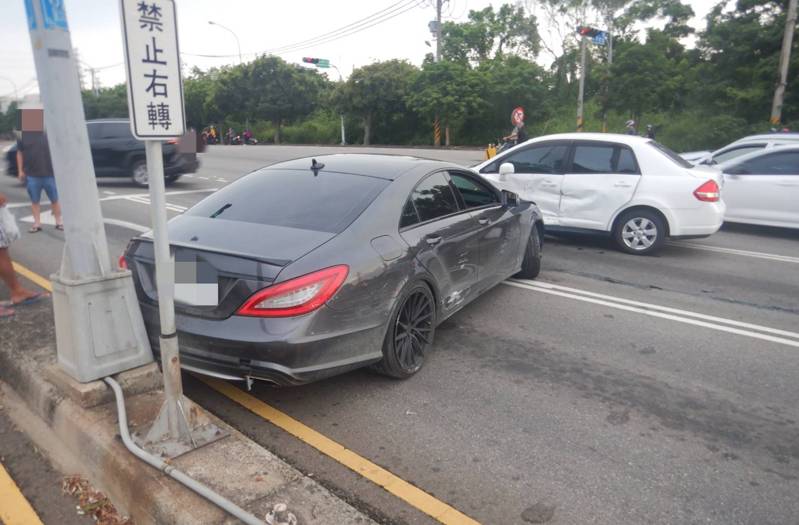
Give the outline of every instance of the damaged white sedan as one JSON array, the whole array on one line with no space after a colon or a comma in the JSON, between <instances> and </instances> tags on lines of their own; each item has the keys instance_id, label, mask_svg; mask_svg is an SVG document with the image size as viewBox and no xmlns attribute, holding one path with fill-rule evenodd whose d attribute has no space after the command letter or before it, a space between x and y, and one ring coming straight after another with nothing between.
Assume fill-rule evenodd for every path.
<instances>
[{"instance_id":1,"label":"damaged white sedan","mask_svg":"<svg viewBox=\"0 0 799 525\"><path fill-rule=\"evenodd\" d=\"M649 138L627 135L591 133L568 133L538 137L516 146L474 167L475 171L499 187L517 193L522 199L535 202L541 210L547 232L569 231L600 232L612 235L621 250L638 255L652 254L662 246L666 238L696 238L709 236L720 228L724 220L725 206L721 196L722 177L719 171L709 167L695 167L667 148Z\"/></svg>"}]
</instances>

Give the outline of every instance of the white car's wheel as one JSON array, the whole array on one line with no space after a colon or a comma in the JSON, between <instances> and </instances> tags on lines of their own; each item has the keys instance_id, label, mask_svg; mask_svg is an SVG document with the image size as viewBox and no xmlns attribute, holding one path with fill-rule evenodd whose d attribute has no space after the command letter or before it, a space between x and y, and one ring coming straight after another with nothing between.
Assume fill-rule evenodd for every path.
<instances>
[{"instance_id":1,"label":"white car's wheel","mask_svg":"<svg viewBox=\"0 0 799 525\"><path fill-rule=\"evenodd\" d=\"M648 210L642 209L625 212L618 220L613 234L616 242L621 250L636 255L649 255L660 249L665 241L666 229L664 222L658 214Z\"/></svg>"},{"instance_id":2,"label":"white car's wheel","mask_svg":"<svg viewBox=\"0 0 799 525\"><path fill-rule=\"evenodd\" d=\"M137 186L144 187L148 186L148 179L149 181L147 166L146 161L140 160L135 162L132 168L131 173L131 179Z\"/></svg>"}]
</instances>

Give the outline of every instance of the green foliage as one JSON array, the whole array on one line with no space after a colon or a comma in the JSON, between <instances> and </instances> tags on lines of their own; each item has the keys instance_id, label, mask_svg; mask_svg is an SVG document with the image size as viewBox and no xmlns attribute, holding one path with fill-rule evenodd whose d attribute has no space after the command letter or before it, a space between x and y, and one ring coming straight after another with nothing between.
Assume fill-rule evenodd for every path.
<instances>
[{"instance_id":1,"label":"green foliage","mask_svg":"<svg viewBox=\"0 0 799 525\"><path fill-rule=\"evenodd\" d=\"M8 107L5 113L0 113L0 137L9 138L13 138L13 132L17 127L17 102L12 102Z\"/></svg>"},{"instance_id":2,"label":"green foliage","mask_svg":"<svg viewBox=\"0 0 799 525\"><path fill-rule=\"evenodd\" d=\"M479 11L471 10L468 15L468 21L462 23L446 22L442 25L443 41L442 54L445 60L468 61L477 63L506 54L512 54L532 58L540 51L540 44L536 16L526 13L523 7L504 3L496 12L491 5Z\"/></svg>"},{"instance_id":3,"label":"green foliage","mask_svg":"<svg viewBox=\"0 0 799 525\"><path fill-rule=\"evenodd\" d=\"M372 64L356 69L345 83L337 87L332 96L333 105L341 112L361 119L364 128L363 143L370 144L374 135L378 143L390 143L392 139L401 137L407 140L408 135L402 131L415 124L414 119L408 117L408 109L406 105L406 98L418 73L418 69L406 61L390 60Z\"/></svg>"},{"instance_id":4,"label":"green foliage","mask_svg":"<svg viewBox=\"0 0 799 525\"><path fill-rule=\"evenodd\" d=\"M605 29L604 21L613 18L614 61L609 64L606 47L588 44L585 96L585 130L601 131L605 120L610 132L623 132L626 119L635 118L642 133L646 124L655 124L658 140L678 151L714 148L746 134L767 130L786 13L787 0L721 0L709 14L704 29L689 26L694 13L685 0L536 0L503 4L469 12L467 21L443 23L442 61L435 62L429 53L419 67L401 59L376 62L356 69L345 82L331 82L325 74L266 55L250 63L205 71L194 69L183 84L188 125L200 129L214 123L222 134L229 126L239 133L247 124L261 142L339 143L339 114L345 116L348 143L431 144L434 118L438 115L455 144L485 145L510 131L510 111L517 106L524 107L530 136L575 130L581 44L574 28L584 23ZM87 118L128 115L125 86L101 90L100 94L83 93ZM799 38L795 38L782 122L799 126ZM0 133L12 128L16 115L0 115ZM683 36L696 34L696 49L685 49ZM552 60L544 68L535 60L543 49ZM539 23L553 29L544 40L539 34Z\"/></svg>"},{"instance_id":5,"label":"green foliage","mask_svg":"<svg viewBox=\"0 0 799 525\"><path fill-rule=\"evenodd\" d=\"M121 84L110 88L101 88L96 96L89 90L82 92L85 117L88 120L100 118L128 118L128 112L127 89L125 84Z\"/></svg>"}]
</instances>

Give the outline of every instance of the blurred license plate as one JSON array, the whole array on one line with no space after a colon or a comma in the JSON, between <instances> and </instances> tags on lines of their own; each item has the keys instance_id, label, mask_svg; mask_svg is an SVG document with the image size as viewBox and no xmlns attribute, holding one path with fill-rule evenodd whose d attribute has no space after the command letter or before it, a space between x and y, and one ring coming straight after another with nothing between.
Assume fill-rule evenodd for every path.
<instances>
[{"instance_id":1,"label":"blurred license plate","mask_svg":"<svg viewBox=\"0 0 799 525\"><path fill-rule=\"evenodd\" d=\"M218 273L214 268L205 262L189 261L176 261L175 266L175 301L194 306L218 306Z\"/></svg>"}]
</instances>

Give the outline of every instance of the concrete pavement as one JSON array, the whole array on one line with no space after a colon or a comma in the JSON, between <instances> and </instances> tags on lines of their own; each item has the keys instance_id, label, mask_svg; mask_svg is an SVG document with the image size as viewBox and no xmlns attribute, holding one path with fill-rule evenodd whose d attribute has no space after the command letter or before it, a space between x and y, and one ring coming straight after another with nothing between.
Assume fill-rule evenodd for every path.
<instances>
[{"instance_id":1,"label":"concrete pavement","mask_svg":"<svg viewBox=\"0 0 799 525\"><path fill-rule=\"evenodd\" d=\"M397 383L363 370L304 387L277 390L256 385L255 396L483 523L523 523L535 513L553 523L793 523L799 511L795 495L799 489L799 411L796 407L799 348L794 345L799 307L799 240L796 231L730 226L710 238L669 244L658 257L637 257L618 253L606 239L587 237L547 238L540 282L562 288L546 291L502 284L441 326L426 368L411 380ZM205 407L372 516L385 522L430 523L431 518L215 391L188 378L187 393ZM215 189L260 166L279 160L342 150L322 147L214 147L202 156L203 168L167 190L173 216ZM100 190L105 217L117 222L107 226L112 253L120 253L136 226L147 227L147 193L120 181L103 181ZM45 275L54 270L60 257L60 233L47 229L13 246L18 261ZM481 159L482 151L411 151L471 165ZM0 190L24 204L24 191L0 174ZM14 210L19 217L26 215L25 207Z\"/></svg>"}]
</instances>

